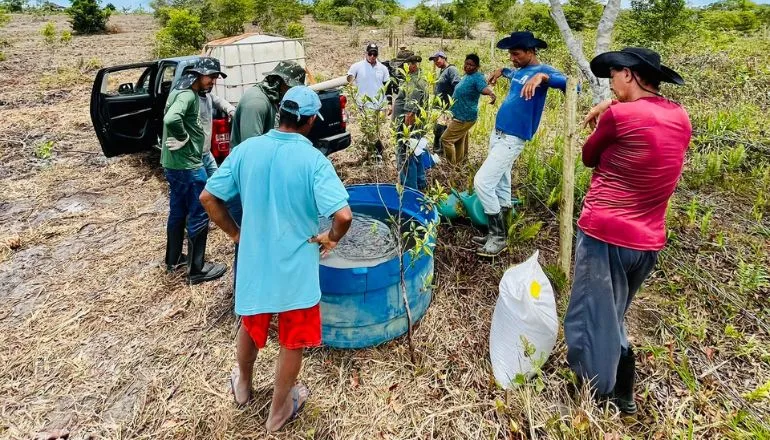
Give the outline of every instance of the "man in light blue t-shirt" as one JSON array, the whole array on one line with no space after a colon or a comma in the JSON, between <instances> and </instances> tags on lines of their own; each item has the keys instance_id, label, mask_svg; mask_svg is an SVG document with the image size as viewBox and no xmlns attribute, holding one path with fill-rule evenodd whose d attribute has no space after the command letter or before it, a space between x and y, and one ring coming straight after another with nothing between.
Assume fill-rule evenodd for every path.
<instances>
[{"instance_id":1,"label":"man in light blue t-shirt","mask_svg":"<svg viewBox=\"0 0 770 440\"><path fill-rule=\"evenodd\" d=\"M237 338L238 369L231 374L231 386L237 404L244 405L250 400L253 369L258 349L264 348L272 315L278 314L278 337L281 347L277 364L273 397L266 426L269 431L277 431L296 416L309 395L309 389L300 383L295 384L301 366L303 349L321 345L321 332L319 266L319 244L321 257L332 250L347 231L352 220L352 214L347 202L348 194L329 160L313 146L307 137L322 105L317 94L306 86L295 86L284 95L279 110L279 127L261 136L250 138L233 150L216 173L210 178L200 198L211 219L238 244L238 268L235 295L235 311L242 319ZM244 210L240 229L226 209L225 202L238 195ZM333 217L331 230L318 234L320 216Z\"/></svg>"},{"instance_id":2,"label":"man in light blue t-shirt","mask_svg":"<svg viewBox=\"0 0 770 440\"><path fill-rule=\"evenodd\" d=\"M539 125L545 103L548 88L557 88L564 91L566 87L566 77L553 67L541 64L537 58L537 49L545 49L547 45L544 41L534 37L532 33L526 32L514 32L497 43L497 48L508 50L512 64L517 69L504 68L498 69L490 76L489 85L495 85L498 78L504 76L510 80L510 89L497 114L495 128L491 135L488 156L474 177L474 189L488 219L489 233L484 237L474 237L473 241L481 245L477 251L478 255L495 257L505 250L507 242L507 230L504 219L511 206L511 171L513 163L523 149L526 141L531 140Z\"/></svg>"}]
</instances>

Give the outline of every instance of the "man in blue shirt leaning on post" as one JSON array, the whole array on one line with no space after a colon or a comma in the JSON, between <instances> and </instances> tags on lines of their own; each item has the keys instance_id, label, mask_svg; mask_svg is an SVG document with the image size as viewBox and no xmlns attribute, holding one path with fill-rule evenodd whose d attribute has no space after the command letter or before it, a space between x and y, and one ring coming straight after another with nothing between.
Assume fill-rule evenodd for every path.
<instances>
[{"instance_id":1,"label":"man in blue shirt leaning on post","mask_svg":"<svg viewBox=\"0 0 770 440\"><path fill-rule=\"evenodd\" d=\"M317 94L306 86L294 86L284 95L279 108L279 127L261 136L249 138L231 152L220 168L209 180L199 199L213 221L239 245L237 280L235 294L235 312L242 317L236 343L238 367L231 376L231 386L237 405L244 405L250 400L253 369L258 350L265 347L270 321L273 314L278 314L278 340L281 347L277 361L273 396L266 425L267 431L276 431L295 418L311 393L305 385L296 382L302 363L303 349L321 345L319 257L327 254L347 232L352 220L352 213L347 203L348 194L330 162L307 138L322 106ZM244 209L240 229L226 209L225 202L239 195ZM333 217L331 229L319 234L319 216Z\"/></svg>"},{"instance_id":2,"label":"man in blue shirt leaning on post","mask_svg":"<svg viewBox=\"0 0 770 440\"><path fill-rule=\"evenodd\" d=\"M515 32L497 42L497 48L508 50L512 64L516 69L505 68L497 69L491 76L488 82L493 86L502 75L511 81L510 89L496 116L495 129L490 138L488 156L474 177L474 189L488 219L489 231L486 237L474 237L473 241L482 246L476 251L480 256L495 257L505 250L507 241L507 229L505 225L505 217L511 208L511 171L513 163L523 149L526 141L531 140L539 125L545 103L548 88L557 88L564 91L566 87L566 77L553 67L539 63L537 56L538 49L545 49L548 45L542 40L535 38L531 32Z\"/></svg>"}]
</instances>

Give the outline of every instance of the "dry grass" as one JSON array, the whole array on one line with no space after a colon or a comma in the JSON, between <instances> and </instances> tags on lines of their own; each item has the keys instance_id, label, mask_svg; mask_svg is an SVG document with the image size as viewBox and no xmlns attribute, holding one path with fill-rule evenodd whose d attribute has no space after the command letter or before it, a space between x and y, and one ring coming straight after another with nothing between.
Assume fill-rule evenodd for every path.
<instances>
[{"instance_id":1,"label":"dry grass","mask_svg":"<svg viewBox=\"0 0 770 440\"><path fill-rule=\"evenodd\" d=\"M149 35L153 27L150 17L116 16L114 20L124 33L74 38L72 45L48 60L38 29L47 19L16 15L1 36L14 39L0 68L13 81L0 82L0 195L0 402L0 438L28 438L40 431L66 427L74 438L270 438L264 430L277 345L270 344L256 361L256 402L242 411L235 408L226 383L234 358L235 320L232 311L231 274L217 282L187 288L179 275L166 275L160 264L164 249L167 191L154 152L106 160L101 154L88 117L89 80L55 90L39 90L40 80L54 68L77 66L77 59L98 56L105 66L142 60L150 51ZM741 407L755 423L769 419L766 406L741 397L770 379L767 332L745 314L729 315L737 333L724 337L725 309L731 303L718 292L735 292L730 285L702 274L684 281L671 260L690 268L708 268L707 260L714 259L721 272L725 257L701 254L697 232L686 233L634 304L629 323L641 356L639 392L642 409L636 418L623 420L614 411L593 405L584 391L571 398L571 379L561 338L540 380L513 393L494 387L488 352L488 333L500 276L509 265L524 260L537 245L545 262L554 262L557 245L553 216L545 208L527 213L547 222L536 243L519 246L498 262L479 261L467 244L473 229L466 224L442 225L436 257L435 300L413 335L418 361L412 365L403 339L370 349L350 351L321 348L308 351L301 379L314 391L302 417L274 438L362 439L443 438L559 438L619 439L626 435L642 438L689 438L709 438L756 438L731 428ZM339 44L335 28L308 23L308 54L311 70L332 77L360 57L358 50ZM394 169L368 167L354 148L335 156L335 165L347 183L394 179ZM209 256L229 263L233 249L221 232L210 235ZM738 298L740 305L766 319L766 298ZM34 146L43 140L56 140L51 159L35 159ZM477 143L471 152L472 162L479 163L487 147ZM384 42L385 29L367 35ZM560 314L566 305L566 295L559 295ZM434 177L447 182L452 176L436 173ZM704 322L707 336L698 330Z\"/></svg>"}]
</instances>

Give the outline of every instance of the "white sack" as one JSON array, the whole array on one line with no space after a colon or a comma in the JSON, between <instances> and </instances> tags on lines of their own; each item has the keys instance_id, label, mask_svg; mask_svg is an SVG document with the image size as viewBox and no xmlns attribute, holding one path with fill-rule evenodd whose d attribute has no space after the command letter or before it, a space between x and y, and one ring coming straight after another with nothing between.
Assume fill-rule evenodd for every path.
<instances>
[{"instance_id":1,"label":"white sack","mask_svg":"<svg viewBox=\"0 0 770 440\"><path fill-rule=\"evenodd\" d=\"M536 251L528 260L507 270L504 274L499 285L500 292L493 315L490 334L490 355L493 372L497 382L505 388L510 388L515 384L534 375L548 358L554 347L558 331L558 325L554 293L553 288L537 260L540 251Z\"/></svg>"}]
</instances>

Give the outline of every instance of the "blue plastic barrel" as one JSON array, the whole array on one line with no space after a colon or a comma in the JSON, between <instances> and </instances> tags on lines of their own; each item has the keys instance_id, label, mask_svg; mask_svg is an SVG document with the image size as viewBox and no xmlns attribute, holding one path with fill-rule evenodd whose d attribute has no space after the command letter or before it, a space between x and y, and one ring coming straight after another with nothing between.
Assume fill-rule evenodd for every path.
<instances>
[{"instance_id":1,"label":"blue plastic barrel","mask_svg":"<svg viewBox=\"0 0 770 440\"><path fill-rule=\"evenodd\" d=\"M320 270L322 329L323 344L338 348L359 348L377 345L405 334L408 330L406 309L403 303L400 285L400 272L399 257L395 257L376 266L346 269L332 268L321 265ZM429 282L432 278L434 269L433 256L421 254L413 262L407 252L403 258L406 288L413 324L420 320L425 313L432 300L432 287ZM349 203L353 212L369 212L386 208L392 215L398 215L399 199L395 186L390 184L364 184L348 186ZM402 218L415 220L425 227L432 222L438 222L438 215L435 209L426 212L421 208L423 193L406 188L403 195ZM430 237L431 242L435 242L435 237Z\"/></svg>"}]
</instances>

